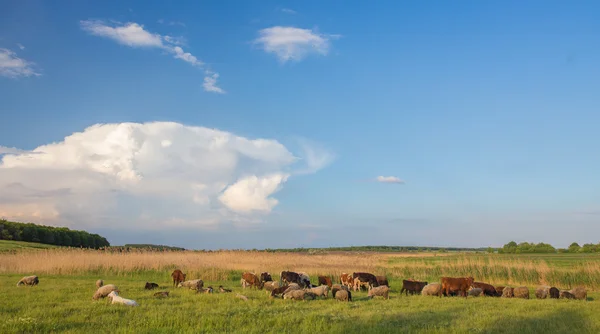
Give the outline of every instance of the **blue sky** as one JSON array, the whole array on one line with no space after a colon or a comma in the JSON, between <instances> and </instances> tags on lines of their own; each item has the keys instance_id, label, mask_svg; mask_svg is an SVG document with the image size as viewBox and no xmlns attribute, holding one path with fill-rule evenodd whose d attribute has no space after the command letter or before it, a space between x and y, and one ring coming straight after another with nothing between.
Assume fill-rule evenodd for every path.
<instances>
[{"instance_id":1,"label":"blue sky","mask_svg":"<svg viewBox=\"0 0 600 334\"><path fill-rule=\"evenodd\" d=\"M248 248L376 244L462 246L500 246L509 241L546 241L562 247L573 241L597 243L600 230L600 130L600 88L599 3L581 0L575 5L562 1L463 1L457 4L444 1L367 3L334 1L277 2L185 1L170 5L141 1L104 3L21 1L0 4L0 146L5 156L0 168L0 214L13 219L35 221L101 232L113 243L152 242L195 248ZM248 139L252 144L234 144L214 151L197 148L224 136ZM377 182L378 176L399 178L405 183ZM182 123L182 128L171 127L156 121ZM97 131L85 130L95 124L109 124Z\"/></svg>"}]
</instances>

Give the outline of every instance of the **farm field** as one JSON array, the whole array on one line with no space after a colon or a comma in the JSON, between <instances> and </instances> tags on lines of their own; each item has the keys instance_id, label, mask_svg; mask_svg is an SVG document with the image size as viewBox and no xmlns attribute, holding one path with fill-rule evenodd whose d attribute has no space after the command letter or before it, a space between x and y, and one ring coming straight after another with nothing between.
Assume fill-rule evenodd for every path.
<instances>
[{"instance_id":1,"label":"farm field","mask_svg":"<svg viewBox=\"0 0 600 334\"><path fill-rule=\"evenodd\" d=\"M20 250L29 250L46 249L57 248L57 246L45 244L28 242L20 241L14 241L0 240L0 252L8 252Z\"/></svg>"},{"instance_id":2,"label":"farm field","mask_svg":"<svg viewBox=\"0 0 600 334\"><path fill-rule=\"evenodd\" d=\"M316 332L339 333L390 333L403 332L446 333L451 332L518 333L596 333L600 331L600 293L596 290L600 258L596 256L561 254L546 256L447 253L442 256L378 253L317 254L246 252L156 252L106 253L98 251L73 249L51 249L0 254L0 286L3 301L0 305L0 333L44 332L169 333L227 332L246 333L297 333ZM363 271L387 275L390 281L390 300L384 300L379 297L369 301L366 292L354 293L352 303L342 303L331 298L312 301L294 301L269 298L265 291L241 288L239 280L244 270L278 272L282 270L307 271L315 284L317 274L337 276L342 272ZM533 294L530 300L483 297L478 298L406 296L399 294L402 277L438 282L441 275L462 276L469 271L476 280L494 284L527 285ZM589 291L587 300L536 300L532 290L540 283L552 284L563 290L578 284L586 285ZM207 286L232 288L234 293L198 294L191 290L173 289L169 274L176 268L182 268L188 279L202 278ZM99 277L107 284L117 284L123 297L136 300L140 306L133 308L109 304L108 300L92 301L96 281ZM157 299L143 288L146 281L158 283L162 288L156 291L170 291L169 298ZM40 284L34 287L14 286L23 275L39 275ZM237 292L249 297L248 302L235 298Z\"/></svg>"}]
</instances>

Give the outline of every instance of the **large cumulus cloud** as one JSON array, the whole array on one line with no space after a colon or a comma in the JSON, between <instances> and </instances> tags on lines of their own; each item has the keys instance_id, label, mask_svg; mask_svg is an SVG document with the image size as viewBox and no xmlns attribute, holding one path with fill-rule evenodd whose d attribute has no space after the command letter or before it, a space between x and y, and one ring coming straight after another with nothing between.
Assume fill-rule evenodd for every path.
<instances>
[{"instance_id":1,"label":"large cumulus cloud","mask_svg":"<svg viewBox=\"0 0 600 334\"><path fill-rule=\"evenodd\" d=\"M4 156L0 165L0 216L11 219L37 221L80 227L123 227L153 229L169 226L214 227L225 221L240 224L259 221L279 203L274 196L289 178L308 166L315 171L325 165L314 166L314 159L301 159L276 140L243 138L228 132L170 122L98 124L66 137L63 141L40 146L30 152L13 152ZM329 153L320 151L325 156L319 160L329 163ZM308 148L304 155L312 155L313 151Z\"/></svg>"}]
</instances>

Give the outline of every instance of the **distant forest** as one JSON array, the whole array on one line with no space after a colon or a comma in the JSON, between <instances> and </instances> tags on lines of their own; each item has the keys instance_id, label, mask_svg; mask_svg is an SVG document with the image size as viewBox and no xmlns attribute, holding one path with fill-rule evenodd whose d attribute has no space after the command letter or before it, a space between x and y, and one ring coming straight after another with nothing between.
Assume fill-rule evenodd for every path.
<instances>
[{"instance_id":1,"label":"distant forest","mask_svg":"<svg viewBox=\"0 0 600 334\"><path fill-rule=\"evenodd\" d=\"M8 240L32 242L63 246L91 248L97 249L110 246L110 243L103 237L97 234L91 234L85 231L75 230L71 230L65 227L56 227L40 225L29 223L10 222L6 220L0 220L0 240Z\"/></svg>"},{"instance_id":2,"label":"distant forest","mask_svg":"<svg viewBox=\"0 0 600 334\"><path fill-rule=\"evenodd\" d=\"M542 243L537 244L533 243L523 242L518 244L512 241L502 246L504 247L498 249L498 253L513 254L540 253L596 253L600 252L600 244L584 244L581 247L578 243L574 242L567 248L561 248L557 249L550 244ZM487 252L493 252L493 249L489 248Z\"/></svg>"}]
</instances>

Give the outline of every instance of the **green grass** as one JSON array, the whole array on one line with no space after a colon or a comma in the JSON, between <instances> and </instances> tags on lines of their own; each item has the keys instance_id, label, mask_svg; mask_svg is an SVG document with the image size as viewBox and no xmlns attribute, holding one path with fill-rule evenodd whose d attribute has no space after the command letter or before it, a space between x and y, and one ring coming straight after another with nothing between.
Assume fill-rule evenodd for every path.
<instances>
[{"instance_id":1,"label":"green grass","mask_svg":"<svg viewBox=\"0 0 600 334\"><path fill-rule=\"evenodd\" d=\"M174 289L169 286L169 272L147 271L124 276L40 276L40 285L35 287L15 287L20 275L0 275L0 290L2 294L0 306L0 333L25 333L48 332L81 333L85 332L104 333L310 333L394 333L402 332L455 333L479 332L486 333L600 333L600 293L590 292L588 301L519 299L441 297L399 296L400 280L391 280L392 293L389 300L380 299L368 300L365 292L353 294L354 302L344 303L329 299L303 302L268 298L266 292L240 288L238 279L224 282L205 282L205 286L222 284L235 290L230 294L197 294L190 290ZM99 278L118 286L123 297L136 300L141 306L134 308L109 304L108 300L92 301L91 297L95 290L95 281ZM146 281L158 282L164 290L171 291L171 297L164 299L154 299L151 292L142 289ZM236 292L249 296L247 302L234 297Z\"/></svg>"},{"instance_id":2,"label":"green grass","mask_svg":"<svg viewBox=\"0 0 600 334\"><path fill-rule=\"evenodd\" d=\"M51 245L45 244L28 242L20 241L0 240L0 252L6 252L36 249L44 249L57 248L58 246Z\"/></svg>"}]
</instances>

